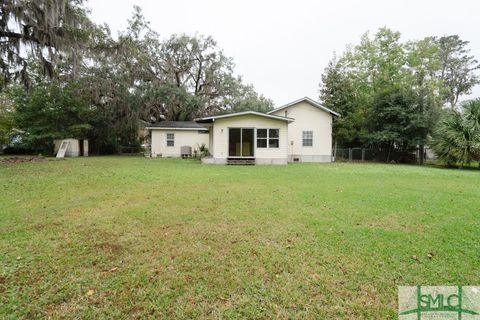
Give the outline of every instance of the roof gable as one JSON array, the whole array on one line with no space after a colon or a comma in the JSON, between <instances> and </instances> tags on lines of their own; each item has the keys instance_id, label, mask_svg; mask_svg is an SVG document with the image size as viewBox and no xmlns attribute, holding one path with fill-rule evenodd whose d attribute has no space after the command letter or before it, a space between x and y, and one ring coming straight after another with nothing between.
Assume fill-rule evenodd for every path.
<instances>
[{"instance_id":1,"label":"roof gable","mask_svg":"<svg viewBox=\"0 0 480 320\"><path fill-rule=\"evenodd\" d=\"M301 102L306 102L315 107L321 110L331 114L335 116L340 116L340 114L332 110L325 107L318 102L308 97L304 97L299 99L282 106L274 109L274 110L268 112L268 114L270 114L295 105Z\"/></svg>"}]
</instances>

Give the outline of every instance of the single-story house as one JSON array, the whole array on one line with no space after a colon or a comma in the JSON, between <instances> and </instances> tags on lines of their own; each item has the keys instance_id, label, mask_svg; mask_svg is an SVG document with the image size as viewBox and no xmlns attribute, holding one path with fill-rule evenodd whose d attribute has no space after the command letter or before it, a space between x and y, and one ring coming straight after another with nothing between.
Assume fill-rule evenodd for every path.
<instances>
[{"instance_id":1,"label":"single-story house","mask_svg":"<svg viewBox=\"0 0 480 320\"><path fill-rule=\"evenodd\" d=\"M182 157L182 147L188 146L192 149L199 149L201 145L207 146L211 156L201 160L205 163L223 164L232 163L283 164L290 162L332 162L332 123L333 117L339 114L323 106L319 103L309 98L305 97L275 109L267 113L249 111L205 117L190 121L163 121L146 127L151 131L151 157Z\"/></svg>"}]
</instances>

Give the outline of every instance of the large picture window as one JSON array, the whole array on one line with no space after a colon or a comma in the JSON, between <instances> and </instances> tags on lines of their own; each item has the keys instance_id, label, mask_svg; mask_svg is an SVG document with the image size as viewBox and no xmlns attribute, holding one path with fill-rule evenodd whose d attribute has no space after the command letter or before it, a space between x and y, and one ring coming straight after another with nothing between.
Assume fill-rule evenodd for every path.
<instances>
[{"instance_id":1,"label":"large picture window","mask_svg":"<svg viewBox=\"0 0 480 320\"><path fill-rule=\"evenodd\" d=\"M313 146L313 131L303 131L302 134L302 145L305 146Z\"/></svg>"},{"instance_id":2,"label":"large picture window","mask_svg":"<svg viewBox=\"0 0 480 320\"><path fill-rule=\"evenodd\" d=\"M257 148L279 148L279 129L257 129Z\"/></svg>"},{"instance_id":3,"label":"large picture window","mask_svg":"<svg viewBox=\"0 0 480 320\"><path fill-rule=\"evenodd\" d=\"M167 141L167 146L169 147L173 147L174 145L174 133L167 133L167 137L166 135L167 140L166 143Z\"/></svg>"}]
</instances>

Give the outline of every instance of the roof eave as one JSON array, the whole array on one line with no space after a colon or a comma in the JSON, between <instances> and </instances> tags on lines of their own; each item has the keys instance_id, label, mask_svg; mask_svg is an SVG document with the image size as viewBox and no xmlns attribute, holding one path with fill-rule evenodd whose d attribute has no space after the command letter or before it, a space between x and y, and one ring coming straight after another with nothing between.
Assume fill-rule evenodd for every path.
<instances>
[{"instance_id":1,"label":"roof eave","mask_svg":"<svg viewBox=\"0 0 480 320\"><path fill-rule=\"evenodd\" d=\"M208 131L208 129L206 128L191 128L173 127L162 127L148 126L150 127L146 127L146 129L151 130L179 130L196 131Z\"/></svg>"},{"instance_id":2,"label":"roof eave","mask_svg":"<svg viewBox=\"0 0 480 320\"><path fill-rule=\"evenodd\" d=\"M295 120L292 118L279 116L268 114L270 113L263 113L252 111L243 111L245 112L241 112L216 116L212 116L193 120L199 123L209 123L213 122L217 119L227 118L239 116L250 115L254 115L271 119L281 120L282 121L292 122Z\"/></svg>"}]
</instances>

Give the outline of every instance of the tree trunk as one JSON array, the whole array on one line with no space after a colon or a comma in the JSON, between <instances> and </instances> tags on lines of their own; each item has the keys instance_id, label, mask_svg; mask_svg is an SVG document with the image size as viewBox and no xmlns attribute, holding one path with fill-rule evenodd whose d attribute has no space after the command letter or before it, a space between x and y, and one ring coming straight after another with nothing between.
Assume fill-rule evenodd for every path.
<instances>
[{"instance_id":1,"label":"tree trunk","mask_svg":"<svg viewBox=\"0 0 480 320\"><path fill-rule=\"evenodd\" d=\"M392 145L394 144L390 143L389 143L388 147L387 160L386 162L389 163L390 161L390 156L392 148Z\"/></svg>"},{"instance_id":2,"label":"tree trunk","mask_svg":"<svg viewBox=\"0 0 480 320\"><path fill-rule=\"evenodd\" d=\"M422 143L420 146L419 144L419 164L422 165L424 164L425 160L425 147Z\"/></svg>"}]
</instances>

